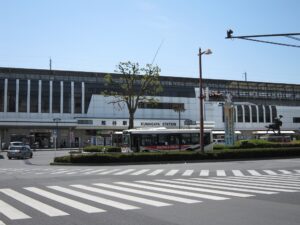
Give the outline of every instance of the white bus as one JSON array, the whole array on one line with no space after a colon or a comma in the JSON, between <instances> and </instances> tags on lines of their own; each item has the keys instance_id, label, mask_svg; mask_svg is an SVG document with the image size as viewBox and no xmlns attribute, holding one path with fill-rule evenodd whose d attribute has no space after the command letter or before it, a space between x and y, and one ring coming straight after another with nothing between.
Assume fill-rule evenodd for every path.
<instances>
[{"instance_id":1,"label":"white bus","mask_svg":"<svg viewBox=\"0 0 300 225\"><path fill-rule=\"evenodd\" d=\"M177 129L155 128L142 128L140 129L132 129L123 131L122 144L122 152L151 152L155 151L190 150L200 150L199 138L200 134L200 129ZM209 151L213 149L212 135L212 131L208 129L204 129L204 150Z\"/></svg>"}]
</instances>

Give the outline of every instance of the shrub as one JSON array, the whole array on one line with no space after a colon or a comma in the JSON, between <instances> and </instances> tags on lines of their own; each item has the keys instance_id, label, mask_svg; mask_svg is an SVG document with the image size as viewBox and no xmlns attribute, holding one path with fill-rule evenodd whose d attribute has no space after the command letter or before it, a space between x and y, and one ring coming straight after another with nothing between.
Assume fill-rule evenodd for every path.
<instances>
[{"instance_id":1,"label":"shrub","mask_svg":"<svg viewBox=\"0 0 300 225\"><path fill-rule=\"evenodd\" d=\"M82 149L86 152L90 152L92 153L103 152L101 153L108 152L121 152L121 148L120 147L112 146L100 146L90 145L92 146L87 146Z\"/></svg>"},{"instance_id":2,"label":"shrub","mask_svg":"<svg viewBox=\"0 0 300 225\"><path fill-rule=\"evenodd\" d=\"M83 148L83 151L88 152L104 152L104 146L103 146L89 145L91 146L87 146Z\"/></svg>"},{"instance_id":3,"label":"shrub","mask_svg":"<svg viewBox=\"0 0 300 225\"><path fill-rule=\"evenodd\" d=\"M300 147L288 148L290 149L282 148L269 148L247 149L241 150L231 149L221 150L217 152L211 152L203 153L186 151L180 152L146 153L134 153L126 154L116 153L112 154L110 153L80 154L68 156L58 157L54 158L54 162L59 163L87 163L91 164L96 163L100 164L113 163L123 163L146 162L182 161L205 160L234 159L249 159L262 158L279 157L283 157L300 156Z\"/></svg>"}]
</instances>

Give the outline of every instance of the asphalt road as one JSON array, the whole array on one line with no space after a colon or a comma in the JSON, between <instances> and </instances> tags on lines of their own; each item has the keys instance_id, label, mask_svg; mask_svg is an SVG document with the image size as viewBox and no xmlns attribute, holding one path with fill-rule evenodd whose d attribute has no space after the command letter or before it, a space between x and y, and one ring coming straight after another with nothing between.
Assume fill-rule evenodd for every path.
<instances>
[{"instance_id":1,"label":"asphalt road","mask_svg":"<svg viewBox=\"0 0 300 225\"><path fill-rule=\"evenodd\" d=\"M50 166L49 164L53 159L55 152L44 152L34 152L34 159L24 160L16 160L0 159L0 225L33 225L93 225L97 224L112 225L184 225L220 225L300 225L300 159L282 159L247 161L188 163L165 164L94 166ZM64 155L68 152L58 151L56 155Z\"/></svg>"}]
</instances>

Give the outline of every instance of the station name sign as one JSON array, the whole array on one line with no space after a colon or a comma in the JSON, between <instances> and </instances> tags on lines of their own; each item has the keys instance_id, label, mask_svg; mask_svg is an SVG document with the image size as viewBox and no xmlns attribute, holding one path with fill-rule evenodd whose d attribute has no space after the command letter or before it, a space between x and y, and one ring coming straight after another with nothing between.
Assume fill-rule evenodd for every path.
<instances>
[{"instance_id":1,"label":"station name sign","mask_svg":"<svg viewBox=\"0 0 300 225\"><path fill-rule=\"evenodd\" d=\"M141 126L161 126L168 127L177 126L177 123L175 122L141 122Z\"/></svg>"}]
</instances>

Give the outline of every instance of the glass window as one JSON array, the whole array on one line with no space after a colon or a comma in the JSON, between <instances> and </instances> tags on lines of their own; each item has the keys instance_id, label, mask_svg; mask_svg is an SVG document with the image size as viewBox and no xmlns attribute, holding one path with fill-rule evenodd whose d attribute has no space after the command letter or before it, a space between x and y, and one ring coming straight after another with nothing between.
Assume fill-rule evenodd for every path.
<instances>
[{"instance_id":1,"label":"glass window","mask_svg":"<svg viewBox=\"0 0 300 225\"><path fill-rule=\"evenodd\" d=\"M127 125L127 121L123 121L123 124L124 126Z\"/></svg>"},{"instance_id":2,"label":"glass window","mask_svg":"<svg viewBox=\"0 0 300 225\"><path fill-rule=\"evenodd\" d=\"M245 122L250 122L250 109L249 105L244 105L245 115Z\"/></svg>"},{"instance_id":3,"label":"glass window","mask_svg":"<svg viewBox=\"0 0 300 225\"><path fill-rule=\"evenodd\" d=\"M243 122L243 113L242 106L241 105L237 105L237 110L238 118L238 122Z\"/></svg>"},{"instance_id":4,"label":"glass window","mask_svg":"<svg viewBox=\"0 0 300 225\"><path fill-rule=\"evenodd\" d=\"M200 143L200 137L199 139L200 134L196 133L192 133L191 136L191 142L194 146L195 145Z\"/></svg>"},{"instance_id":5,"label":"glass window","mask_svg":"<svg viewBox=\"0 0 300 225\"><path fill-rule=\"evenodd\" d=\"M252 117L252 122L254 122L254 123L258 122L257 119L257 110L255 105L251 105Z\"/></svg>"},{"instance_id":6,"label":"glass window","mask_svg":"<svg viewBox=\"0 0 300 225\"><path fill-rule=\"evenodd\" d=\"M112 125L116 126L117 124L117 122L116 121L112 121Z\"/></svg>"},{"instance_id":7,"label":"glass window","mask_svg":"<svg viewBox=\"0 0 300 225\"><path fill-rule=\"evenodd\" d=\"M16 80L10 80L9 78L8 83L8 91L7 95L8 105L8 112L15 112L16 110L15 103L16 105Z\"/></svg>"},{"instance_id":8,"label":"glass window","mask_svg":"<svg viewBox=\"0 0 300 225\"><path fill-rule=\"evenodd\" d=\"M28 81L26 80L19 80L19 112L27 112L27 97L28 85Z\"/></svg>"},{"instance_id":9,"label":"glass window","mask_svg":"<svg viewBox=\"0 0 300 225\"><path fill-rule=\"evenodd\" d=\"M266 123L270 123L271 121L270 109L269 106L265 106L266 121Z\"/></svg>"},{"instance_id":10,"label":"glass window","mask_svg":"<svg viewBox=\"0 0 300 225\"><path fill-rule=\"evenodd\" d=\"M171 134L169 137L169 145L179 145L179 135L175 134Z\"/></svg>"},{"instance_id":11,"label":"glass window","mask_svg":"<svg viewBox=\"0 0 300 225\"><path fill-rule=\"evenodd\" d=\"M3 112L4 110L4 79L0 79L0 112Z\"/></svg>"},{"instance_id":12,"label":"glass window","mask_svg":"<svg viewBox=\"0 0 300 225\"><path fill-rule=\"evenodd\" d=\"M293 117L293 123L300 123L300 117Z\"/></svg>"},{"instance_id":13,"label":"glass window","mask_svg":"<svg viewBox=\"0 0 300 225\"><path fill-rule=\"evenodd\" d=\"M42 97L41 105L41 109L42 113L49 113L49 102L50 92L49 81L44 81L46 80L42 81L42 94L41 99Z\"/></svg>"},{"instance_id":14,"label":"glass window","mask_svg":"<svg viewBox=\"0 0 300 225\"><path fill-rule=\"evenodd\" d=\"M159 134L161 135L158 135L158 145L162 146L163 145L168 145L168 136L163 134Z\"/></svg>"},{"instance_id":15,"label":"glass window","mask_svg":"<svg viewBox=\"0 0 300 225\"><path fill-rule=\"evenodd\" d=\"M106 125L106 121L101 121L101 125Z\"/></svg>"},{"instance_id":16,"label":"glass window","mask_svg":"<svg viewBox=\"0 0 300 225\"><path fill-rule=\"evenodd\" d=\"M183 145L188 144L192 143L191 142L191 134L182 134L181 137L181 142Z\"/></svg>"},{"instance_id":17,"label":"glass window","mask_svg":"<svg viewBox=\"0 0 300 225\"><path fill-rule=\"evenodd\" d=\"M264 106L260 105L258 107L259 118L259 122L262 123L264 122L264 118L263 107Z\"/></svg>"},{"instance_id":18,"label":"glass window","mask_svg":"<svg viewBox=\"0 0 300 225\"><path fill-rule=\"evenodd\" d=\"M157 135L153 134L151 135L141 135L141 145L144 146L148 146L157 145Z\"/></svg>"},{"instance_id":19,"label":"glass window","mask_svg":"<svg viewBox=\"0 0 300 225\"><path fill-rule=\"evenodd\" d=\"M82 88L81 83L77 82L75 82L74 85L74 112L76 113L80 113L82 112L81 107L82 109Z\"/></svg>"},{"instance_id":20,"label":"glass window","mask_svg":"<svg viewBox=\"0 0 300 225\"><path fill-rule=\"evenodd\" d=\"M60 82L58 81L53 81L53 87L52 96L53 94L52 101L52 112L55 113L60 113L60 91L61 93L60 86Z\"/></svg>"},{"instance_id":21,"label":"glass window","mask_svg":"<svg viewBox=\"0 0 300 225\"><path fill-rule=\"evenodd\" d=\"M38 86L39 81L37 80L31 80L30 97L30 112L38 112L38 90L39 84Z\"/></svg>"},{"instance_id":22,"label":"glass window","mask_svg":"<svg viewBox=\"0 0 300 225\"><path fill-rule=\"evenodd\" d=\"M64 82L63 85L63 113L71 113L71 82Z\"/></svg>"}]
</instances>

